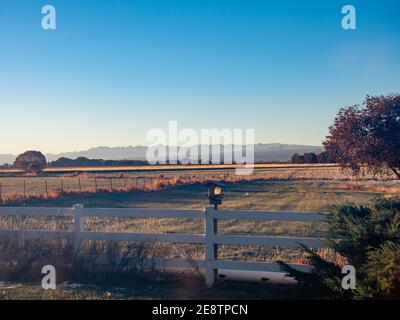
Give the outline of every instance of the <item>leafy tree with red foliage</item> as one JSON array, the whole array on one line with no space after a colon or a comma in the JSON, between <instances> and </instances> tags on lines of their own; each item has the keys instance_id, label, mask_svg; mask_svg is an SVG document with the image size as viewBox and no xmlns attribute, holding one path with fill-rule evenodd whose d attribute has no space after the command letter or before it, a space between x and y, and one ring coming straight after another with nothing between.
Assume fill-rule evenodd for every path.
<instances>
[{"instance_id":1,"label":"leafy tree with red foliage","mask_svg":"<svg viewBox=\"0 0 400 320\"><path fill-rule=\"evenodd\" d=\"M323 144L329 156L333 159L344 169L349 169L357 176L365 171L375 174L388 174L392 172L400 179L400 94L392 94L384 96L367 96L363 104L340 109L334 123L330 128L329 134Z\"/></svg>"}]
</instances>

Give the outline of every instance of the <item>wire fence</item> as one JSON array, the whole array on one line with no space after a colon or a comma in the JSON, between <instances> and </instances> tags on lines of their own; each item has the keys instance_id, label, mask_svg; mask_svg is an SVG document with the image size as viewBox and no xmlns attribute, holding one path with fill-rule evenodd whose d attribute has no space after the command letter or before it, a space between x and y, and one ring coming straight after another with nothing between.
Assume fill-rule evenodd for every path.
<instances>
[{"instance_id":1,"label":"wire fence","mask_svg":"<svg viewBox=\"0 0 400 320\"><path fill-rule=\"evenodd\" d=\"M300 180L346 180L354 179L346 173L340 172L338 168L329 167L294 168L275 168L254 170L251 175L237 175L235 170L205 170L156 172L140 173L133 172L93 173L88 173L34 176L0 176L0 203L25 200L32 198L56 198L69 193L125 192L137 191L156 191L170 187L187 184L202 183L212 180L234 183L244 181L267 180L281 181Z\"/></svg>"},{"instance_id":2,"label":"wire fence","mask_svg":"<svg viewBox=\"0 0 400 320\"><path fill-rule=\"evenodd\" d=\"M166 188L186 184L201 183L212 180L216 180L228 182L236 182L244 180L235 175L234 171L231 172L227 171L222 173L204 173L200 172L179 174L170 173L164 174L149 174L145 175L133 174L81 174L77 176L68 177L64 176L36 176L28 177L20 176L0 178L0 202L5 202L19 200L26 200L32 198L55 198L64 194L79 193L120 192L127 192L136 190L141 191L155 191ZM246 180L255 179L254 175L251 177L247 176Z\"/></svg>"}]
</instances>

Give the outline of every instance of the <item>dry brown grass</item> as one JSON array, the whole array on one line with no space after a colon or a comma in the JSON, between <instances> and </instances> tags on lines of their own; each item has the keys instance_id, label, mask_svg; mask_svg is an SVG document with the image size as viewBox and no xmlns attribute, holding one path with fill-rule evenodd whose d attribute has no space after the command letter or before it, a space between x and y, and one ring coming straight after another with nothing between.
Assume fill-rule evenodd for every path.
<instances>
[{"instance_id":1,"label":"dry brown grass","mask_svg":"<svg viewBox=\"0 0 400 320\"><path fill-rule=\"evenodd\" d=\"M204 188L199 187L198 182L204 182L213 178L231 183L227 188L227 199L224 203L224 209L244 209L290 211L311 211L326 210L331 205L345 202L367 200L379 194L397 190L396 181L375 181L371 179L350 181L337 173L335 168L312 168L304 169L286 168L257 172L250 176L239 176L223 173L193 173L177 176L165 174L154 177L149 175L138 185L134 184L136 176L123 175L113 176L115 180L112 194L105 184L101 184L102 178L106 183L110 177L108 174L97 175L99 187L96 194L94 189L84 192L69 191L62 194L59 190L48 192L47 197L27 200L27 205L32 202L41 205L70 206L74 203L85 203L86 197L91 205L106 207L120 206L122 202L134 206L181 208L202 208L201 198L206 200ZM92 217L84 219L85 229L89 231L171 233L204 233L203 221L194 219L114 218L100 218ZM273 221L260 223L252 221L225 220L219 223L218 229L221 234L238 234L284 236L324 237L325 228L323 224L297 222L285 223ZM234 259L263 262L272 262L280 260L292 263L307 263L306 255L300 250L268 247L221 246L219 253L221 259ZM21 218L1 217L0 228L25 229L71 230L73 224L69 219L47 218ZM204 259L204 248L200 245L155 243L148 247L146 254L150 257ZM326 249L319 252L331 261L343 263L343 259ZM86 173L79 177L84 181L91 181L95 178L93 174ZM69 204L62 204L63 198L68 198ZM122 184L124 180L132 182L126 185ZM158 203L164 196L169 194L164 200ZM135 203L136 199L145 201Z\"/></svg>"},{"instance_id":2,"label":"dry brown grass","mask_svg":"<svg viewBox=\"0 0 400 320\"><path fill-rule=\"evenodd\" d=\"M357 201L373 198L375 194L343 187L343 181L325 181L306 182L298 181L278 182L260 181L231 183L227 188L226 200L223 205L224 209L244 209L290 211L325 211L330 205L352 200ZM51 206L70 206L77 201L86 205L85 196L91 205L105 207L121 206L122 203L134 206L145 207L179 208L196 209L202 207L202 199L206 200L204 187L194 184L186 187L182 186L158 192L139 191L132 193L119 193L77 194L73 197L69 197L70 204L62 203L57 198L34 203L40 206L47 204ZM85 230L103 232L137 232L160 233L204 233L204 222L200 219L152 218L105 218L92 217L83 219ZM218 229L220 234L263 235L278 236L324 237L325 230L324 224L307 222L293 222L285 223L277 221L256 222L252 221L224 220L219 222ZM220 246L220 259L234 259L263 262L272 262L278 260L294 263L307 263L306 255L300 250L268 247ZM47 218L7 218L0 219L0 227L5 228L71 230L72 222L67 219ZM149 257L204 259L204 249L202 245L168 244L158 243L148 251ZM334 261L340 260L337 256L324 250L320 251ZM157 188L163 187L158 185L156 180L153 185ZM135 203L136 199L145 201ZM160 203L156 202L165 197Z\"/></svg>"},{"instance_id":3,"label":"dry brown grass","mask_svg":"<svg viewBox=\"0 0 400 320\"><path fill-rule=\"evenodd\" d=\"M149 192L158 191L177 186L206 182L212 180L218 180L230 183L237 183L245 181L300 181L304 180L335 181L342 181L341 189L346 190L357 190L378 192L390 194L400 193L400 189L397 185L397 181L392 178L374 176L366 174L362 177L353 177L349 172L342 172L337 166L317 165L270 165L269 169L257 169L250 175L236 175L234 171L202 171L196 170L192 171L156 172L143 173L121 172L90 173L86 172L76 173L66 173L62 175L35 177L0 177L1 190L0 197L0 202L17 202L32 199L55 199L67 194L80 194L110 192L121 192L144 191Z\"/></svg>"},{"instance_id":4,"label":"dry brown grass","mask_svg":"<svg viewBox=\"0 0 400 320\"><path fill-rule=\"evenodd\" d=\"M365 182L363 183L357 182L353 182L351 183L344 183L335 187L336 189L347 190L369 191L374 192L391 195L395 195L400 194L400 187L399 183L395 182L391 183L393 184L380 185L376 183L369 183Z\"/></svg>"},{"instance_id":5,"label":"dry brown grass","mask_svg":"<svg viewBox=\"0 0 400 320\"><path fill-rule=\"evenodd\" d=\"M132 166L98 167L75 167L53 168L48 168L44 169L44 173L71 172L119 172L150 171L175 170L182 171L192 170L219 169L226 170L246 167L246 165L226 164L213 164L207 165L164 165ZM304 168L311 167L336 167L336 164L284 164L286 163L279 164L275 164L254 164L254 168L258 169L267 168L280 168L295 167L299 168L304 167ZM18 169L0 169L0 173L23 173L23 171Z\"/></svg>"},{"instance_id":6,"label":"dry brown grass","mask_svg":"<svg viewBox=\"0 0 400 320\"><path fill-rule=\"evenodd\" d=\"M239 182L235 176L220 174L219 180L233 181L226 187L226 198L223 205L224 209L242 209L289 211L326 211L330 205L351 201L366 201L381 193L379 188L389 189L396 186L397 182L391 181L380 182L372 180L356 181L330 179L330 175L334 176L333 172L320 171L325 169L319 168L306 171L302 169L292 169L272 170L261 173L257 172L253 177L241 177L252 182ZM70 194L56 194L51 198L34 201L27 201L27 205L50 206L70 206L75 203L81 203L88 206L112 207L116 206L131 207L194 208L200 208L206 204L205 189L194 182L199 180L199 175L192 174L178 177L158 176L159 180L154 179L146 189L140 190L133 188L134 192L123 189L111 193L107 191ZM200 219L111 218L89 217L84 219L85 230L92 231L141 232L164 233L204 233L204 222ZM270 221L261 223L252 221L225 220L218 223L219 234L235 234L285 236L324 237L326 228L323 223L289 222ZM220 246L218 254L220 259L266 262L284 261L290 263L307 263L307 255L301 250L276 247L250 246ZM17 267L11 275L18 279L17 275L40 274L36 266L41 264L31 262L25 254L37 252L42 253L40 263L44 261L61 264L70 261L61 252L71 244L65 243L61 246L56 240L33 243L20 241L17 248L9 247L6 260L10 261L14 253L22 254L21 266L26 266L28 271ZM109 253L113 251L115 255L124 254L128 246L139 248L142 256L150 258L154 257L194 259L204 259L204 247L200 245L155 243L119 242ZM72 230L72 218L42 217L0 217L0 229L21 229ZM83 254L99 254L105 251L105 243L85 241L82 248ZM345 264L344 259L328 249L319 249L318 252L322 257L340 264ZM9 265L2 265L0 256L0 276L11 270ZM87 273L86 276L97 281L94 274ZM84 179L93 179L93 175L87 173ZM200 179L210 179L209 174L204 174ZM69 280L70 272L65 271L65 279ZM305 176L315 178L292 180ZM327 179L317 179L323 174ZM97 176L106 180L109 176ZM0 247L0 254L6 252ZM164 181L172 181L168 186ZM100 275L108 275L107 270ZM125 176L117 179L129 178ZM214 173L215 179L219 176Z\"/></svg>"}]
</instances>

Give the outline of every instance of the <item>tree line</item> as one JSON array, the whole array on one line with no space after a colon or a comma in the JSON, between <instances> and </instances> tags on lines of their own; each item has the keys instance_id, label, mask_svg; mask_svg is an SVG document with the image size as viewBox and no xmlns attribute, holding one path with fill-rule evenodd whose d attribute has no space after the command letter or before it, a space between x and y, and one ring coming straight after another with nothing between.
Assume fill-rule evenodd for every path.
<instances>
[{"instance_id":1,"label":"tree line","mask_svg":"<svg viewBox=\"0 0 400 320\"><path fill-rule=\"evenodd\" d=\"M127 166L136 166L147 165L148 163L147 161L139 160L111 160L95 159L91 159L84 157L79 157L75 159L72 159L64 157L60 157L60 158L56 160L49 163L48 167L57 167L61 168L70 167L104 167Z\"/></svg>"},{"instance_id":2,"label":"tree line","mask_svg":"<svg viewBox=\"0 0 400 320\"><path fill-rule=\"evenodd\" d=\"M43 171L47 167L56 167L60 168L73 167L105 167L128 166L135 166L148 165L148 161L138 160L111 160L95 159L91 159L84 157L80 157L73 159L62 157L56 160L48 163L46 157L39 151L34 151L30 150L32 151L27 151L19 155L18 156L12 166L6 165L2 168L14 168L19 169L27 173L34 174L38 174Z\"/></svg>"},{"instance_id":3,"label":"tree line","mask_svg":"<svg viewBox=\"0 0 400 320\"><path fill-rule=\"evenodd\" d=\"M335 163L335 160L325 151L323 151L317 154L312 152L309 153L305 153L301 155L297 153L293 154L291 158L291 163L294 164L311 163L309 164L318 163Z\"/></svg>"}]
</instances>

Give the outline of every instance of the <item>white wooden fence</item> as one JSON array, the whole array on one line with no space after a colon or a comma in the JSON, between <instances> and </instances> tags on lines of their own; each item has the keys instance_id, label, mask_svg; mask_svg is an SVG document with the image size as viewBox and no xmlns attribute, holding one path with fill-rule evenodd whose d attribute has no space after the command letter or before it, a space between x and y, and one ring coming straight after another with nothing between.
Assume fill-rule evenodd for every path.
<instances>
[{"instance_id":1,"label":"white wooden fence","mask_svg":"<svg viewBox=\"0 0 400 320\"><path fill-rule=\"evenodd\" d=\"M17 239L66 239L74 242L75 251L78 252L82 240L138 241L201 244L205 244L205 260L163 259L152 259L153 264L160 267L193 268L205 269L205 277L207 286L212 286L216 280L218 269L272 272L282 272L277 264L271 263L219 260L217 252L218 245L239 245L276 246L288 248L295 248L303 245L312 248L325 248L324 239L312 238L263 236L233 235L220 235L217 231L217 220L232 219L266 221L325 221L325 216L319 213L303 212L276 212L254 211L234 211L216 210L210 206L202 210L171 210L124 208L85 208L81 205L75 205L71 208L8 207L0 207L0 216L42 216L73 217L74 223L73 231L18 230L0 230L0 238ZM151 233L105 232L93 232L84 230L82 221L82 217L119 217L142 218L186 218L205 219L205 234ZM310 271L310 265L295 265L290 266L302 271Z\"/></svg>"}]
</instances>

